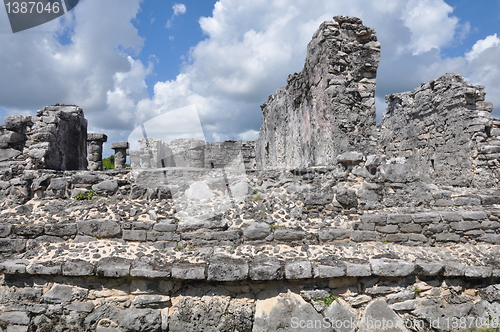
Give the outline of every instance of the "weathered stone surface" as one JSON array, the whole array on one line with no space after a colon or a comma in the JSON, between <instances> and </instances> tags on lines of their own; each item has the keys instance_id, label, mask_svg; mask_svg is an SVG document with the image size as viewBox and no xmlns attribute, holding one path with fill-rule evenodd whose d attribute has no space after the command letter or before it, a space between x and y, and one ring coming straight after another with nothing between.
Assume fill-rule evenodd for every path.
<instances>
[{"instance_id":1,"label":"weathered stone surface","mask_svg":"<svg viewBox=\"0 0 500 332\"><path fill-rule=\"evenodd\" d=\"M179 279L194 280L202 280L206 278L206 268L205 264L198 264L180 263L176 263L172 268L171 274L173 278Z\"/></svg>"},{"instance_id":2,"label":"weathered stone surface","mask_svg":"<svg viewBox=\"0 0 500 332\"><path fill-rule=\"evenodd\" d=\"M107 136L107 135L100 133L87 133L87 141L97 141L106 142L108 137Z\"/></svg>"},{"instance_id":3,"label":"weathered stone surface","mask_svg":"<svg viewBox=\"0 0 500 332\"><path fill-rule=\"evenodd\" d=\"M8 324L23 325L28 325L30 321L29 317L28 316L25 312L18 311L14 311L12 312L11 312L0 314L0 321L4 322Z\"/></svg>"},{"instance_id":4,"label":"weathered stone surface","mask_svg":"<svg viewBox=\"0 0 500 332\"><path fill-rule=\"evenodd\" d=\"M77 287L71 287L66 285L56 284L47 292L43 296L44 301L51 303L68 303L76 299L81 299L87 295L87 290Z\"/></svg>"},{"instance_id":5,"label":"weathered stone surface","mask_svg":"<svg viewBox=\"0 0 500 332\"><path fill-rule=\"evenodd\" d=\"M438 275L443 269L444 266L443 263L437 262L431 262L417 261L415 265L415 272L417 275L430 276Z\"/></svg>"},{"instance_id":6,"label":"weathered stone surface","mask_svg":"<svg viewBox=\"0 0 500 332\"><path fill-rule=\"evenodd\" d=\"M242 280L247 278L249 269L248 264L245 260L241 259L236 259L225 256L219 255L214 255L211 259L210 263L208 267L208 274L207 279L217 281L225 281Z\"/></svg>"},{"instance_id":7,"label":"weathered stone surface","mask_svg":"<svg viewBox=\"0 0 500 332\"><path fill-rule=\"evenodd\" d=\"M22 154L21 153L21 152L17 150L13 149L0 149L0 162L13 159Z\"/></svg>"},{"instance_id":8,"label":"weathered stone surface","mask_svg":"<svg viewBox=\"0 0 500 332\"><path fill-rule=\"evenodd\" d=\"M357 277L370 276L372 273L370 264L368 264L345 262L346 268L346 275L350 277Z\"/></svg>"},{"instance_id":9,"label":"weathered stone surface","mask_svg":"<svg viewBox=\"0 0 500 332\"><path fill-rule=\"evenodd\" d=\"M138 296L134 298L133 305L134 305L138 308L150 307L153 308L170 303L170 297L168 296L156 295L141 295L143 296Z\"/></svg>"},{"instance_id":10,"label":"weathered stone surface","mask_svg":"<svg viewBox=\"0 0 500 332\"><path fill-rule=\"evenodd\" d=\"M100 260L97 264L96 271L97 275L101 276L110 277L123 277L129 275L131 266L131 260L119 257L107 257Z\"/></svg>"},{"instance_id":11,"label":"weathered stone surface","mask_svg":"<svg viewBox=\"0 0 500 332\"><path fill-rule=\"evenodd\" d=\"M361 20L347 17L335 17L335 22L325 22L320 27L309 44L304 70L300 73L288 76L288 84L269 97L268 101L262 106L263 116L261 131L256 147L257 162L260 168L287 167L293 168L318 165L332 165L336 163L338 155L349 151L371 152L373 147L370 136L375 125L375 116L374 99L376 71L380 57L380 47L373 29L363 26ZM334 116L330 115L330 110L335 110Z\"/></svg>"},{"instance_id":12,"label":"weathered stone surface","mask_svg":"<svg viewBox=\"0 0 500 332\"><path fill-rule=\"evenodd\" d=\"M52 261L33 261L26 267L26 272L30 274L47 275L60 275L62 271L62 262Z\"/></svg>"},{"instance_id":13,"label":"weathered stone surface","mask_svg":"<svg viewBox=\"0 0 500 332\"><path fill-rule=\"evenodd\" d=\"M279 260L275 257L256 257L250 265L249 275L250 279L255 280L278 280L283 278L283 269Z\"/></svg>"},{"instance_id":14,"label":"weathered stone surface","mask_svg":"<svg viewBox=\"0 0 500 332\"><path fill-rule=\"evenodd\" d=\"M62 273L63 275L74 276L87 276L94 275L94 266L92 263L79 259L76 259L72 260L68 260L63 263L62 268Z\"/></svg>"},{"instance_id":15,"label":"weathered stone surface","mask_svg":"<svg viewBox=\"0 0 500 332\"><path fill-rule=\"evenodd\" d=\"M115 194L118 189L118 184L116 180L106 180L92 186L92 188L97 194L102 195L111 195Z\"/></svg>"},{"instance_id":16,"label":"weathered stone surface","mask_svg":"<svg viewBox=\"0 0 500 332\"><path fill-rule=\"evenodd\" d=\"M310 260L297 260L295 261L285 263L285 277L290 280L312 278L312 268Z\"/></svg>"},{"instance_id":17,"label":"weathered stone surface","mask_svg":"<svg viewBox=\"0 0 500 332\"><path fill-rule=\"evenodd\" d=\"M77 223L78 231L86 235L93 236L99 238L105 238L117 236L121 233L121 228L119 224L113 221L109 220L87 220L83 221L78 221Z\"/></svg>"},{"instance_id":18,"label":"weathered stone surface","mask_svg":"<svg viewBox=\"0 0 500 332\"><path fill-rule=\"evenodd\" d=\"M45 225L45 234L49 235L60 236L69 236L76 235L77 233L77 224L75 223L69 223L67 224L49 224Z\"/></svg>"},{"instance_id":19,"label":"weathered stone surface","mask_svg":"<svg viewBox=\"0 0 500 332\"><path fill-rule=\"evenodd\" d=\"M243 225L242 224L243 235L247 238L251 240L259 240L264 239L271 234L271 230L268 224L266 223L250 222Z\"/></svg>"},{"instance_id":20,"label":"weathered stone surface","mask_svg":"<svg viewBox=\"0 0 500 332\"><path fill-rule=\"evenodd\" d=\"M26 272L26 266L28 265L29 261L25 260L16 259L14 260L9 260L2 262L0 262L0 272L7 274L25 274Z\"/></svg>"},{"instance_id":21,"label":"weathered stone surface","mask_svg":"<svg viewBox=\"0 0 500 332\"><path fill-rule=\"evenodd\" d=\"M272 296L263 296L257 300L253 328L253 332L280 331L301 331L312 330L320 332L332 331L322 326L314 325L315 321L323 322L323 316L319 313L299 295L291 291Z\"/></svg>"},{"instance_id":22,"label":"weathered stone surface","mask_svg":"<svg viewBox=\"0 0 500 332\"><path fill-rule=\"evenodd\" d=\"M416 267L412 263L400 260L388 259L371 259L370 262L371 268L374 275L383 276L387 276L400 277L407 276L413 273Z\"/></svg>"},{"instance_id":23,"label":"weathered stone surface","mask_svg":"<svg viewBox=\"0 0 500 332\"><path fill-rule=\"evenodd\" d=\"M402 319L389 307L385 301L381 300L375 300L366 307L363 323L364 324L360 324L359 331L367 332L378 331L395 331L407 332L408 330L405 325Z\"/></svg>"},{"instance_id":24,"label":"weathered stone surface","mask_svg":"<svg viewBox=\"0 0 500 332\"><path fill-rule=\"evenodd\" d=\"M172 268L170 264L165 263L165 262L141 259L133 260L130 271L130 275L133 277L159 278L170 277Z\"/></svg>"},{"instance_id":25,"label":"weathered stone surface","mask_svg":"<svg viewBox=\"0 0 500 332\"><path fill-rule=\"evenodd\" d=\"M379 150L389 158L403 158L407 166L419 172L421 180L431 183L453 185L461 185L494 186L498 181L491 171L485 169L481 172L475 174L472 155L473 146L467 143L473 140L473 135L478 134L488 137L486 130L486 125L489 121L488 117L469 105L474 105L484 100L484 87L468 85L462 77L456 74L447 74L429 83L423 84L413 91L389 95L386 99L389 105L379 125L381 132L379 142ZM492 152L496 149L485 146L478 151ZM412 154L405 154L410 150L414 150ZM468 94L469 89L474 92ZM418 146L423 148L413 149Z\"/></svg>"},{"instance_id":26,"label":"weathered stone surface","mask_svg":"<svg viewBox=\"0 0 500 332\"><path fill-rule=\"evenodd\" d=\"M344 301L340 299L336 299L330 306L328 306L324 312L324 317L329 319L328 321L334 329L335 331L342 332L352 332L356 330L357 326L357 315L355 311L351 309L349 305Z\"/></svg>"}]
</instances>

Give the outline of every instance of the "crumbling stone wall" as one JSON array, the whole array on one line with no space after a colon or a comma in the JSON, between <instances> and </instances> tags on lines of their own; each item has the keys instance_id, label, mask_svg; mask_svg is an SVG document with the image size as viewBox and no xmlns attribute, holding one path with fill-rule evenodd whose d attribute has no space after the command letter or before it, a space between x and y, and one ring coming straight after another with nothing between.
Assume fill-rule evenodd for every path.
<instances>
[{"instance_id":1,"label":"crumbling stone wall","mask_svg":"<svg viewBox=\"0 0 500 332\"><path fill-rule=\"evenodd\" d=\"M484 101L484 87L467 84L463 78L456 74L447 74L437 79L424 84L412 91L387 96L388 107L379 126L380 130L379 151L394 162L406 164L408 172L417 173L419 178L429 183L444 184L459 186L496 187L498 183L500 140L498 140L500 120L492 117L491 112L493 108L492 104Z\"/></svg>"},{"instance_id":2,"label":"crumbling stone wall","mask_svg":"<svg viewBox=\"0 0 500 332\"><path fill-rule=\"evenodd\" d=\"M1 133L0 140L0 161L5 162L5 166L10 166L33 169L74 170L87 169L87 121L84 117L83 111L79 106L61 105L47 106L38 112L36 116L13 115L5 118L5 125L0 128Z\"/></svg>"},{"instance_id":3,"label":"crumbling stone wall","mask_svg":"<svg viewBox=\"0 0 500 332\"><path fill-rule=\"evenodd\" d=\"M200 140L188 139L177 139L167 143L161 140L151 138L139 139L141 151L130 151L131 163L131 168L151 168L174 167L220 168L238 164L247 169L256 169L255 145L255 141L250 141L246 142L229 140L222 142L205 142Z\"/></svg>"},{"instance_id":4,"label":"crumbling stone wall","mask_svg":"<svg viewBox=\"0 0 500 332\"><path fill-rule=\"evenodd\" d=\"M301 73L289 75L287 86L281 88L262 105L263 117L259 139L256 148L257 163L259 168L266 169L279 167L292 168L336 164L338 154L351 151L369 152L375 150L375 140L372 135L375 127L375 79L380 56L380 45L376 37L374 30L363 25L361 19L337 16L334 22L324 22L320 27L309 44L304 68Z\"/></svg>"}]
</instances>

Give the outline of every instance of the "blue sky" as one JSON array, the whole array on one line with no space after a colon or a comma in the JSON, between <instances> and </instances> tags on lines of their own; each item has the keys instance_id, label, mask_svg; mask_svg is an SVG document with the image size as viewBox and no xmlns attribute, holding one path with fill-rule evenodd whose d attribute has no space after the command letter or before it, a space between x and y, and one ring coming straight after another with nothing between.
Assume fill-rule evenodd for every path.
<instances>
[{"instance_id":1,"label":"blue sky","mask_svg":"<svg viewBox=\"0 0 500 332\"><path fill-rule=\"evenodd\" d=\"M379 116L385 108L384 98L386 94L410 90L447 72L458 72L471 83L486 86L487 100L500 106L500 0L233 0L82 0L73 10L60 18L30 30L12 34L5 11L0 9L0 116L19 113L32 114L46 105L57 103L78 104L85 110L90 131L106 133L110 138L104 150L109 153L109 143L128 139L129 134L142 123L180 108L194 105L199 117L193 121L202 125L203 134L208 141L231 139L256 139L261 122L260 105L278 88L286 83L287 74L302 70L308 42L320 23L337 15L359 16L365 25L375 28L382 46L382 59L378 70L376 103ZM195 134L180 129L176 135L186 136ZM493 114L500 117L500 107L496 107ZM161 130L162 124L159 120L156 129ZM181 119L171 118L172 123Z\"/></svg>"}]
</instances>

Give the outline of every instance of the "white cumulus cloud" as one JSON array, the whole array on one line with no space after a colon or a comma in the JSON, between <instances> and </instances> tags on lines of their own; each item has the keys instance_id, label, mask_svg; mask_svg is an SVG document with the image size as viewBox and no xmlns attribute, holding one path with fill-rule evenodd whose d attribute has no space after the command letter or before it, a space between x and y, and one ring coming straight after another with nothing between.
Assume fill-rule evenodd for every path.
<instances>
[{"instance_id":1,"label":"white cumulus cloud","mask_svg":"<svg viewBox=\"0 0 500 332\"><path fill-rule=\"evenodd\" d=\"M167 22L165 27L167 28L171 28L173 25L173 24L175 17L185 14L187 10L187 8L184 4L180 3L177 3L173 5L172 8L174 12L171 17Z\"/></svg>"},{"instance_id":2,"label":"white cumulus cloud","mask_svg":"<svg viewBox=\"0 0 500 332\"><path fill-rule=\"evenodd\" d=\"M482 53L488 49L493 48L500 45L500 39L497 35L496 33L493 35L491 35L482 40L478 40L473 46L471 51L466 53L466 57L468 61L472 61L480 56L481 54Z\"/></svg>"},{"instance_id":3,"label":"white cumulus cloud","mask_svg":"<svg viewBox=\"0 0 500 332\"><path fill-rule=\"evenodd\" d=\"M174 16L178 16L186 13L187 9L185 5L180 3L175 3L172 8L174 11Z\"/></svg>"}]
</instances>

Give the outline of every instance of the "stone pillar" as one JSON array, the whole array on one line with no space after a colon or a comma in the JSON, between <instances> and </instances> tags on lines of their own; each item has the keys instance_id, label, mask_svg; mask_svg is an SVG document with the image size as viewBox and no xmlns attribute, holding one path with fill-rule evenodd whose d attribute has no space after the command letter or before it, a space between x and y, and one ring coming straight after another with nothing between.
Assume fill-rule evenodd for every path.
<instances>
[{"instance_id":1,"label":"stone pillar","mask_svg":"<svg viewBox=\"0 0 500 332\"><path fill-rule=\"evenodd\" d=\"M99 171L103 170L102 159L102 151L103 143L107 141L107 135L103 134L95 133L87 133L87 142L88 164L88 170L93 171Z\"/></svg>"},{"instance_id":2,"label":"stone pillar","mask_svg":"<svg viewBox=\"0 0 500 332\"><path fill-rule=\"evenodd\" d=\"M127 156L126 151L129 147L129 143L127 142L116 142L118 143L113 143L111 144L111 148L116 151L115 152L114 157L115 169L125 169L126 157Z\"/></svg>"}]
</instances>

